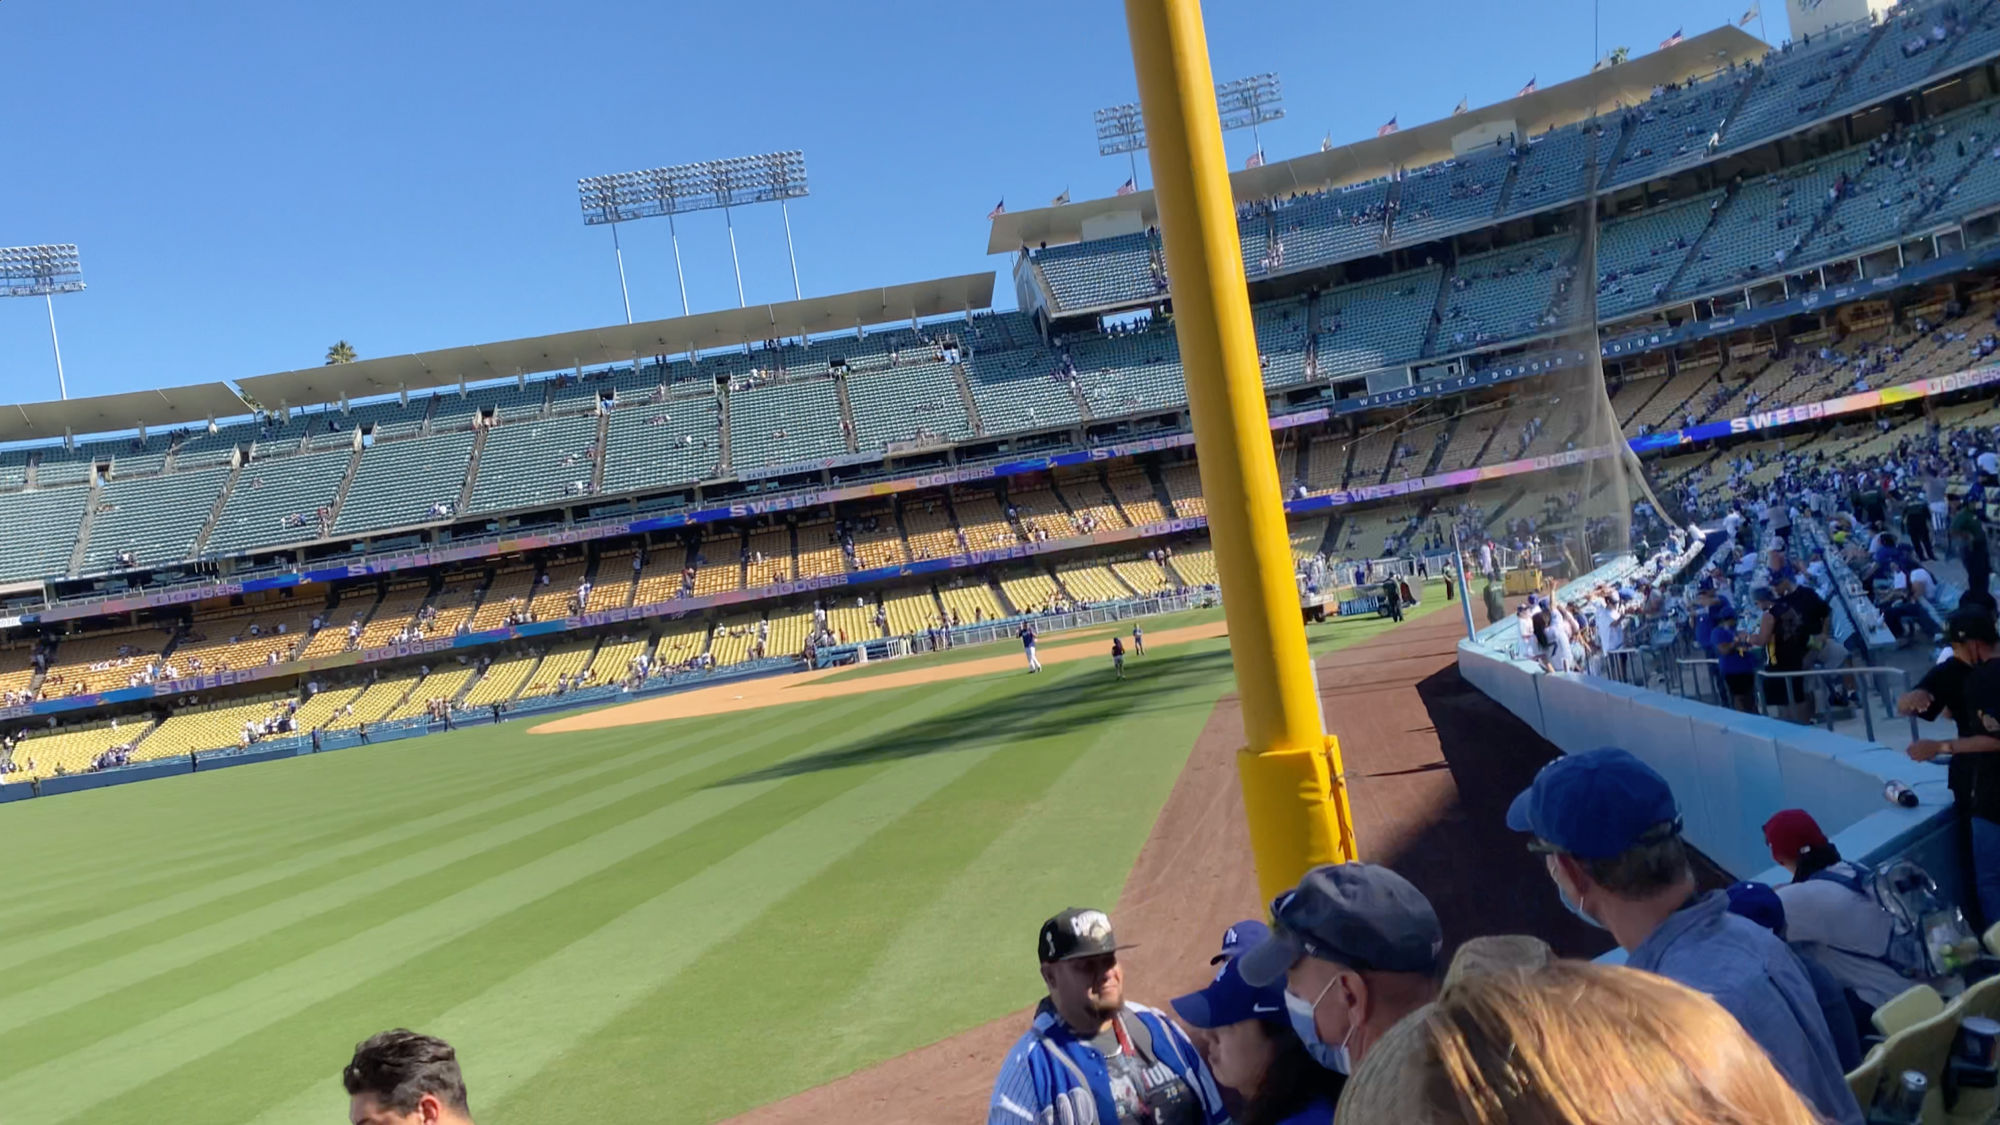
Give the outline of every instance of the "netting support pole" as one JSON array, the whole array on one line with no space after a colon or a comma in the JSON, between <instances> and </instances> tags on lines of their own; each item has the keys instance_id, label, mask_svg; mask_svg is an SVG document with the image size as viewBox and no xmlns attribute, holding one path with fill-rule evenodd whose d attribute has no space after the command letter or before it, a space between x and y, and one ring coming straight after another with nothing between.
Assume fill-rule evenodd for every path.
<instances>
[{"instance_id":1,"label":"netting support pole","mask_svg":"<svg viewBox=\"0 0 2000 1125\"><path fill-rule=\"evenodd\" d=\"M1202 480L1246 734L1238 762L1258 880L1266 900L1289 888L1311 866L1355 858L1356 848L1338 746L1324 731L1315 673L1308 653L1249 304L1233 199L1199 0L1126 0L1126 11L1148 141L1148 151Z\"/></svg>"}]
</instances>

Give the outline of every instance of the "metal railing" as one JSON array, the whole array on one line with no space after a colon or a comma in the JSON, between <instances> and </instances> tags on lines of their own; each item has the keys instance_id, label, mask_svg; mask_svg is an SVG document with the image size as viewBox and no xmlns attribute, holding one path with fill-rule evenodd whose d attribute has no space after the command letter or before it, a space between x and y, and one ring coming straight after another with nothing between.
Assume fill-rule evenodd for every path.
<instances>
[{"instance_id":1,"label":"metal railing","mask_svg":"<svg viewBox=\"0 0 2000 1125\"><path fill-rule=\"evenodd\" d=\"M1766 682L1797 680L1812 693L1812 701L1828 730L1834 730L1834 712L1828 701L1829 692L1819 691L1821 682L1835 677L1851 680L1855 688L1855 707L1863 719L1867 738L1872 741L1876 739L1874 715L1869 705L1871 683L1882 701L1884 719L1897 718L1895 700L1900 693L1874 681L1879 677L1894 677L1907 691L1909 674L1900 668L1876 666L1859 667L1789 671L1757 670L1755 702L1759 713L1768 715ZM1916 718L1911 715L1908 719L1912 742L1921 737ZM1787 696L1794 694L1788 685Z\"/></svg>"}]
</instances>

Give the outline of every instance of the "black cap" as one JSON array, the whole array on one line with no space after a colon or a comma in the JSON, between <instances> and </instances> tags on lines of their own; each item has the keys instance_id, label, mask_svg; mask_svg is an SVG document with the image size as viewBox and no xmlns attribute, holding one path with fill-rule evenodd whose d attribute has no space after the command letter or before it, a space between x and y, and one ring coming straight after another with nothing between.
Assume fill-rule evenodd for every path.
<instances>
[{"instance_id":1,"label":"black cap","mask_svg":"<svg viewBox=\"0 0 2000 1125\"><path fill-rule=\"evenodd\" d=\"M2000 633L1996 633L1995 619L1982 609L1972 608L1955 611L1947 621L1944 634L1945 644L1977 641L1992 645L2000 646Z\"/></svg>"},{"instance_id":2,"label":"black cap","mask_svg":"<svg viewBox=\"0 0 2000 1125\"><path fill-rule=\"evenodd\" d=\"M1068 908L1046 921L1041 929L1038 940L1038 955L1042 964L1103 955L1133 946L1117 944L1109 918L1103 911L1087 908Z\"/></svg>"},{"instance_id":3,"label":"black cap","mask_svg":"<svg viewBox=\"0 0 2000 1125\"><path fill-rule=\"evenodd\" d=\"M1258 988L1281 980L1291 965L1305 955L1342 963L1360 971L1435 973L1443 943L1439 921L1429 901L1401 875L1376 865L1355 862L1316 868L1307 873L1296 888L1275 899L1271 910L1276 926L1271 937L1239 958L1244 979Z\"/></svg>"}]
</instances>

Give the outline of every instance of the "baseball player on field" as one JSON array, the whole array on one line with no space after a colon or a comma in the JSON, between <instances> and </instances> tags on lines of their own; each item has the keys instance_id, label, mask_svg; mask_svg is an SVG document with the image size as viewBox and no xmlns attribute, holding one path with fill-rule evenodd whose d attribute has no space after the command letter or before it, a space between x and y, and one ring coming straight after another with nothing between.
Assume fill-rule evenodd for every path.
<instances>
[{"instance_id":1,"label":"baseball player on field","mask_svg":"<svg viewBox=\"0 0 2000 1125\"><path fill-rule=\"evenodd\" d=\"M1035 673L1042 670L1042 665L1038 659L1036 647L1037 639L1036 634L1031 623L1024 622L1017 634L1022 642L1030 673Z\"/></svg>"}]
</instances>

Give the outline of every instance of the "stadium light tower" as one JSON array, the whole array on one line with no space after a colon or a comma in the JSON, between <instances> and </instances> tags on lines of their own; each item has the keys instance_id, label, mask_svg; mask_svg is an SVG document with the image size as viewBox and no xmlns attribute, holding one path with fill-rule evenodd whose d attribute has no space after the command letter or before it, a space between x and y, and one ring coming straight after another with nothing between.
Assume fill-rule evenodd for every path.
<instances>
[{"instance_id":1,"label":"stadium light tower","mask_svg":"<svg viewBox=\"0 0 2000 1125\"><path fill-rule=\"evenodd\" d=\"M1281 82L1274 71L1215 85L1215 90L1223 132L1252 128L1258 154L1262 154L1260 125L1284 117ZM1101 157L1126 153L1131 169L1133 187L1137 189L1136 152L1148 148L1145 122L1140 105L1135 102L1097 109L1093 115Z\"/></svg>"},{"instance_id":2,"label":"stadium light tower","mask_svg":"<svg viewBox=\"0 0 2000 1125\"><path fill-rule=\"evenodd\" d=\"M0 296L9 297L43 296L47 307L60 394L66 401L67 393L53 311L52 295L83 291L86 287L82 279L78 250L75 244L50 244L0 248Z\"/></svg>"},{"instance_id":3,"label":"stadium light tower","mask_svg":"<svg viewBox=\"0 0 2000 1125\"><path fill-rule=\"evenodd\" d=\"M731 212L732 207L776 201L782 210L796 298L802 296L789 220L788 201L810 195L803 152L791 150L745 157L670 166L579 180L579 196L585 225L612 224L616 251L616 224L626 220L664 216L669 219L684 314L690 313L674 216L688 212L719 209L726 215L740 307L745 301ZM622 289L624 287L622 252L618 253Z\"/></svg>"},{"instance_id":4,"label":"stadium light tower","mask_svg":"<svg viewBox=\"0 0 2000 1125\"><path fill-rule=\"evenodd\" d=\"M1282 91L1278 76L1273 71L1262 74L1218 84L1216 90L1222 130L1227 132L1247 127L1252 129L1257 154L1262 154L1260 124L1283 118Z\"/></svg>"},{"instance_id":5,"label":"stadium light tower","mask_svg":"<svg viewBox=\"0 0 2000 1125\"><path fill-rule=\"evenodd\" d=\"M1132 186L1137 190L1136 152L1146 148L1145 125L1140 107L1136 102L1096 109L1094 116L1100 155L1128 154Z\"/></svg>"}]
</instances>

